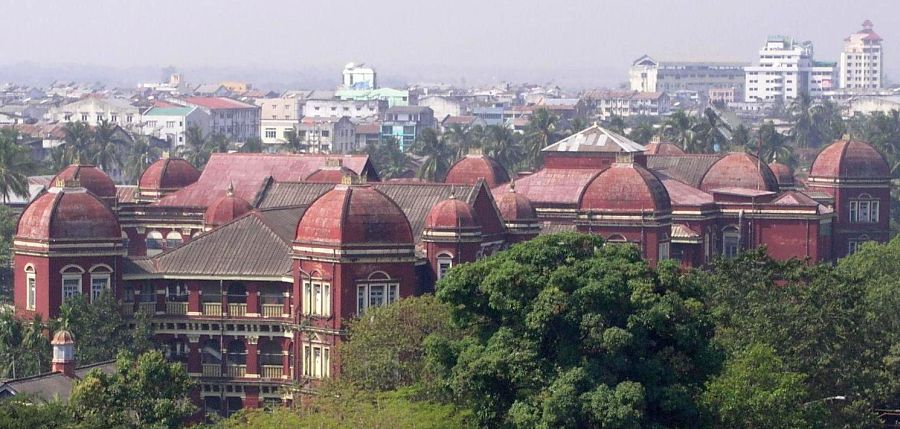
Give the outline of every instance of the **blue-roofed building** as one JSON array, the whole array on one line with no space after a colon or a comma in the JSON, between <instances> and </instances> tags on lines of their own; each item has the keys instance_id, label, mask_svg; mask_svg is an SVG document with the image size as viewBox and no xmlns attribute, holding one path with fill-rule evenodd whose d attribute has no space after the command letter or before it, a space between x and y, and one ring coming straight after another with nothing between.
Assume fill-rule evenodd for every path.
<instances>
[{"instance_id":1,"label":"blue-roofed building","mask_svg":"<svg viewBox=\"0 0 900 429\"><path fill-rule=\"evenodd\" d=\"M210 134L210 115L202 109L196 107L182 106L162 106L160 107L152 107L142 114L141 125L142 133L168 142L171 150L175 150L179 146L185 144L187 130L192 127L197 127L205 136Z\"/></svg>"}]
</instances>

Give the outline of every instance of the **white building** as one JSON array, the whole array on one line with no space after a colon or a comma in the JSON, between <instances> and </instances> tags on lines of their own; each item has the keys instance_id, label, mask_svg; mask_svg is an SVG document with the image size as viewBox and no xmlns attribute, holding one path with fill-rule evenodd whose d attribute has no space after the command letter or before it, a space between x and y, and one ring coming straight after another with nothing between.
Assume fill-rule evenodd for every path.
<instances>
[{"instance_id":1,"label":"white building","mask_svg":"<svg viewBox=\"0 0 900 429\"><path fill-rule=\"evenodd\" d=\"M189 107L199 107L210 115L210 132L221 134L233 142L245 142L249 139L260 137L260 106L250 104L224 97L183 97L172 101Z\"/></svg>"},{"instance_id":2,"label":"white building","mask_svg":"<svg viewBox=\"0 0 900 429\"><path fill-rule=\"evenodd\" d=\"M810 70L809 89L809 95L812 97L820 97L826 95L826 93L836 90L838 86L838 68L837 63L831 62L820 62L816 61Z\"/></svg>"},{"instance_id":3,"label":"white building","mask_svg":"<svg viewBox=\"0 0 900 429\"><path fill-rule=\"evenodd\" d=\"M365 67L364 63L357 64L350 62L344 68L342 74L342 85L344 89L377 89L376 73L374 69L370 67Z\"/></svg>"},{"instance_id":4,"label":"white building","mask_svg":"<svg viewBox=\"0 0 900 429\"><path fill-rule=\"evenodd\" d=\"M155 137L168 142L172 150L185 144L187 130L192 127L197 127L205 137L211 133L209 113L200 108L176 106L177 107L153 107L144 112L142 116L142 134Z\"/></svg>"},{"instance_id":5,"label":"white building","mask_svg":"<svg viewBox=\"0 0 900 429\"><path fill-rule=\"evenodd\" d=\"M644 55L633 62L629 71L629 83L631 91L646 92L665 92L670 94L680 91L695 91L702 94L706 94L713 90L733 89L735 96L743 97L745 81L743 69L751 64L744 62L673 61L658 61L648 56Z\"/></svg>"},{"instance_id":6,"label":"white building","mask_svg":"<svg viewBox=\"0 0 900 429\"><path fill-rule=\"evenodd\" d=\"M840 89L866 90L881 88L883 83L883 71L882 38L873 31L873 23L867 19L863 24L863 29L851 35L846 39L840 58Z\"/></svg>"},{"instance_id":7,"label":"white building","mask_svg":"<svg viewBox=\"0 0 900 429\"><path fill-rule=\"evenodd\" d=\"M312 99L307 99L303 107L303 116L308 117L341 117L346 116L352 119L374 118L379 116L386 107L387 102L373 100L369 101L342 100L337 98L321 99Z\"/></svg>"},{"instance_id":8,"label":"white building","mask_svg":"<svg viewBox=\"0 0 900 429\"><path fill-rule=\"evenodd\" d=\"M759 65L745 67L746 81L746 86L745 100L749 102L774 102L779 100L785 103L801 94L809 94L810 75L813 67L813 47L811 42L797 42L793 38L782 36L770 36L767 40L766 44L759 52Z\"/></svg>"},{"instance_id":9,"label":"white building","mask_svg":"<svg viewBox=\"0 0 900 429\"><path fill-rule=\"evenodd\" d=\"M593 111L604 120L614 115L622 117L645 116L659 116L667 114L670 109L670 100L667 94L660 92L645 92L601 89L586 92L582 97L586 108Z\"/></svg>"},{"instance_id":10,"label":"white building","mask_svg":"<svg viewBox=\"0 0 900 429\"><path fill-rule=\"evenodd\" d=\"M48 110L47 119L52 122L82 122L95 127L104 121L127 128L135 127L140 119L140 110L131 104L127 99L103 98L95 96L89 96L80 100L57 107Z\"/></svg>"},{"instance_id":11,"label":"white building","mask_svg":"<svg viewBox=\"0 0 900 429\"><path fill-rule=\"evenodd\" d=\"M310 153L349 153L358 150L355 134L355 125L346 117L305 117L301 122L299 128L299 137Z\"/></svg>"},{"instance_id":12,"label":"white building","mask_svg":"<svg viewBox=\"0 0 900 429\"><path fill-rule=\"evenodd\" d=\"M286 134L290 131L296 131L302 118L302 111L304 103L304 99L294 96L285 96L287 97L257 99L255 103L260 106L261 112L261 139L264 144L271 145L277 145L286 143Z\"/></svg>"}]
</instances>

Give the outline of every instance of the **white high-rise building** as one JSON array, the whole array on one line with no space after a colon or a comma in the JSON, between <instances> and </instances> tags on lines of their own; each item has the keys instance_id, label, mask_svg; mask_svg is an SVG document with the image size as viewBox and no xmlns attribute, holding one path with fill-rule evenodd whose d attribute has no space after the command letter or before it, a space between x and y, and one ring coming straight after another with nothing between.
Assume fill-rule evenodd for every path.
<instances>
[{"instance_id":1,"label":"white high-rise building","mask_svg":"<svg viewBox=\"0 0 900 429\"><path fill-rule=\"evenodd\" d=\"M364 63L357 64L353 63L348 63L344 68L342 74L342 85L344 89L377 89L376 74L374 69L370 67L365 67Z\"/></svg>"},{"instance_id":2,"label":"white high-rise building","mask_svg":"<svg viewBox=\"0 0 900 429\"><path fill-rule=\"evenodd\" d=\"M766 44L759 52L759 65L745 67L745 100L749 102L772 102L779 101L786 102L803 94L809 94L811 75L813 64L813 47L811 42L797 42L793 38L782 36L769 36Z\"/></svg>"},{"instance_id":3,"label":"white high-rise building","mask_svg":"<svg viewBox=\"0 0 900 429\"><path fill-rule=\"evenodd\" d=\"M882 87L883 81L883 71L882 38L873 31L873 23L867 19L862 25L863 29L847 37L840 58L840 89L877 89Z\"/></svg>"}]
</instances>

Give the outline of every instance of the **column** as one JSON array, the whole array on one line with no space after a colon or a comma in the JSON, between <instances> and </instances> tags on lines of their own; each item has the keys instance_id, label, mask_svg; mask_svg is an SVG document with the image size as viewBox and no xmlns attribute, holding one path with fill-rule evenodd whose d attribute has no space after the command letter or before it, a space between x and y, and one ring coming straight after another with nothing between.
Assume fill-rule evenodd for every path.
<instances>
[{"instance_id":1,"label":"column","mask_svg":"<svg viewBox=\"0 0 900 429\"><path fill-rule=\"evenodd\" d=\"M197 316L202 315L201 293L202 294L200 282L198 281L190 281L187 283L188 291L188 303L187 316Z\"/></svg>"},{"instance_id":2,"label":"column","mask_svg":"<svg viewBox=\"0 0 900 429\"><path fill-rule=\"evenodd\" d=\"M282 338L282 354L283 372L282 379L291 379L291 366L290 357L291 341L286 338Z\"/></svg>"},{"instance_id":3,"label":"column","mask_svg":"<svg viewBox=\"0 0 900 429\"><path fill-rule=\"evenodd\" d=\"M260 313L261 311L259 301L259 286L256 282L252 282L247 284L247 304L246 317L260 317Z\"/></svg>"},{"instance_id":4,"label":"column","mask_svg":"<svg viewBox=\"0 0 900 429\"><path fill-rule=\"evenodd\" d=\"M200 335L187 335L189 350L187 369L189 375L196 377L202 375L202 367L201 354L199 346L200 339Z\"/></svg>"},{"instance_id":5,"label":"column","mask_svg":"<svg viewBox=\"0 0 900 429\"><path fill-rule=\"evenodd\" d=\"M156 314L166 314L166 294L167 290L166 285L164 281L155 281L156 299Z\"/></svg>"},{"instance_id":6,"label":"column","mask_svg":"<svg viewBox=\"0 0 900 429\"><path fill-rule=\"evenodd\" d=\"M283 306L282 315L288 317L292 316L291 315L291 293L287 291L283 293L284 298L283 302Z\"/></svg>"},{"instance_id":7,"label":"column","mask_svg":"<svg viewBox=\"0 0 900 429\"><path fill-rule=\"evenodd\" d=\"M258 336L249 336L245 338L246 352L247 352L246 359L246 377L251 378L260 378L258 359Z\"/></svg>"},{"instance_id":8,"label":"column","mask_svg":"<svg viewBox=\"0 0 900 429\"><path fill-rule=\"evenodd\" d=\"M259 396L259 388L256 386L244 386L244 393L243 408L251 409L255 408L259 408L260 403Z\"/></svg>"}]
</instances>

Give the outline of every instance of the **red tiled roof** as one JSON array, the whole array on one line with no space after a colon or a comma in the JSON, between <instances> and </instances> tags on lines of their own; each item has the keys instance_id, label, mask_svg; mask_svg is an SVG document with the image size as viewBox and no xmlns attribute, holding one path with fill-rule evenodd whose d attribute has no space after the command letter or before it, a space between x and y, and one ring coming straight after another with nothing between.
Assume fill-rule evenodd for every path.
<instances>
[{"instance_id":1,"label":"red tiled roof","mask_svg":"<svg viewBox=\"0 0 900 429\"><path fill-rule=\"evenodd\" d=\"M715 189L730 188L758 189L768 191L778 191L778 182L774 175L766 164L759 161L755 156L745 153L730 153L712 165L703 177L699 187L700 189L708 192Z\"/></svg>"},{"instance_id":2,"label":"red tiled roof","mask_svg":"<svg viewBox=\"0 0 900 429\"><path fill-rule=\"evenodd\" d=\"M189 185L197 181L200 175L198 170L185 160L174 158L165 158L156 161L145 169L140 178L139 183L140 188L144 190L160 190L179 189Z\"/></svg>"},{"instance_id":3,"label":"red tiled roof","mask_svg":"<svg viewBox=\"0 0 900 429\"><path fill-rule=\"evenodd\" d=\"M40 195L25 208L18 222L16 236L18 238L38 240L63 239L112 239L121 240L121 233L118 221L110 209L94 195L83 188L52 188L51 190Z\"/></svg>"},{"instance_id":4,"label":"red tiled roof","mask_svg":"<svg viewBox=\"0 0 900 429\"><path fill-rule=\"evenodd\" d=\"M670 198L664 186L654 174L637 164L613 164L613 166L605 170L593 179L584 191L579 204L581 210L594 210L614 212L655 211L667 211L671 210Z\"/></svg>"},{"instance_id":5,"label":"red tiled roof","mask_svg":"<svg viewBox=\"0 0 900 429\"><path fill-rule=\"evenodd\" d=\"M57 174L51 181L51 186L54 186L58 180L78 180L81 186L101 198L107 198L114 199L117 194L116 187L113 181L101 170L93 165L81 164L72 164L67 167Z\"/></svg>"},{"instance_id":6,"label":"red tiled roof","mask_svg":"<svg viewBox=\"0 0 900 429\"><path fill-rule=\"evenodd\" d=\"M237 109L258 108L254 105L245 103L225 97L186 97L182 100L187 103L209 109Z\"/></svg>"},{"instance_id":7,"label":"red tiled roof","mask_svg":"<svg viewBox=\"0 0 900 429\"><path fill-rule=\"evenodd\" d=\"M297 227L296 240L302 243L331 245L366 244L383 243L393 245L413 244L413 234L409 222L404 213L397 204L385 195L369 185L357 186L339 185L320 197L306 210Z\"/></svg>"},{"instance_id":8,"label":"red tiled roof","mask_svg":"<svg viewBox=\"0 0 900 429\"><path fill-rule=\"evenodd\" d=\"M685 153L681 148L676 145L672 143L664 142L653 142L645 145L645 155L666 155L671 156L684 155Z\"/></svg>"},{"instance_id":9,"label":"red tiled roof","mask_svg":"<svg viewBox=\"0 0 900 429\"><path fill-rule=\"evenodd\" d=\"M469 228L475 228L479 227L472 209L469 205L462 201L454 197L439 202L430 210L425 220L425 229L446 229Z\"/></svg>"},{"instance_id":10,"label":"red tiled roof","mask_svg":"<svg viewBox=\"0 0 900 429\"><path fill-rule=\"evenodd\" d=\"M602 171L598 169L543 169L535 173L515 180L516 192L526 196L535 207L554 206L568 206L572 208L577 208L582 191L594 177ZM509 183L493 188L492 193L496 196L509 192Z\"/></svg>"},{"instance_id":11,"label":"red tiled roof","mask_svg":"<svg viewBox=\"0 0 900 429\"><path fill-rule=\"evenodd\" d=\"M691 186L660 172L655 173L665 187L669 195L672 206L677 207L696 207L714 204L713 196L705 192Z\"/></svg>"},{"instance_id":12,"label":"red tiled roof","mask_svg":"<svg viewBox=\"0 0 900 429\"><path fill-rule=\"evenodd\" d=\"M882 155L868 143L857 141L842 140L834 142L819 153L811 166L809 176L814 177L837 178L877 178L882 179L890 177L890 168Z\"/></svg>"},{"instance_id":13,"label":"red tiled roof","mask_svg":"<svg viewBox=\"0 0 900 429\"><path fill-rule=\"evenodd\" d=\"M480 179L484 179L489 188L491 188L509 182L510 178L505 169L496 161L488 156L480 155L468 155L454 164L449 170L446 176L444 183L473 185Z\"/></svg>"}]
</instances>

